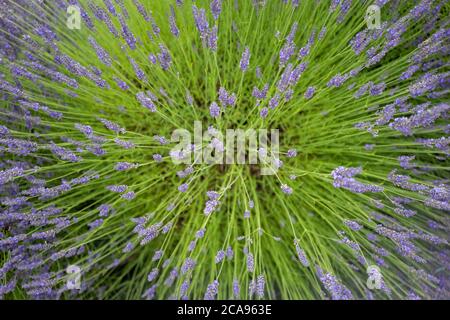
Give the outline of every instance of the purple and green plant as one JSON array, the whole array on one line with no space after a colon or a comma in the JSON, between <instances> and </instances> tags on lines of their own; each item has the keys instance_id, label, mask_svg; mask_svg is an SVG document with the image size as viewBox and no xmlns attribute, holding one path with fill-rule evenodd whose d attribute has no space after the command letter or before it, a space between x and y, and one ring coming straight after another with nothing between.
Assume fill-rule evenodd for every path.
<instances>
[{"instance_id":1,"label":"purple and green plant","mask_svg":"<svg viewBox=\"0 0 450 320\"><path fill-rule=\"evenodd\" d=\"M302 0L178 0L159 1L137 0L56 0L52 1L0 0L0 247L0 298L11 299L449 299L450 295L449 215L450 207L449 40L450 5L447 0ZM174 163L172 131L182 128L194 132L194 121L200 121L206 130L223 132L227 129L279 129L280 150L273 175L262 175L260 164ZM373 3L380 8L380 28L369 29L365 20L366 10ZM68 28L68 6L79 8L81 28ZM69 266L79 267L80 288L69 285L73 275L67 272ZM203 141L191 148L224 146L218 141ZM378 287L369 287L375 265L379 271Z\"/></svg>"}]
</instances>

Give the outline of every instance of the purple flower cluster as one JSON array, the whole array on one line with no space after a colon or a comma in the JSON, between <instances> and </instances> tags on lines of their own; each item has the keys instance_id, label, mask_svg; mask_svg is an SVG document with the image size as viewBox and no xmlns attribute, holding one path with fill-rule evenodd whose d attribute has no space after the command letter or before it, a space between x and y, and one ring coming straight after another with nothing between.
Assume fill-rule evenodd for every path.
<instances>
[{"instance_id":1,"label":"purple flower cluster","mask_svg":"<svg viewBox=\"0 0 450 320\"><path fill-rule=\"evenodd\" d=\"M358 193L375 192L379 192L383 191L383 188L378 186L368 184L364 184L356 180L354 176L362 173L362 167L354 168L346 168L341 166L337 168L332 171L331 175L333 179L333 186L336 188L344 188L353 192Z\"/></svg>"},{"instance_id":2,"label":"purple flower cluster","mask_svg":"<svg viewBox=\"0 0 450 320\"><path fill-rule=\"evenodd\" d=\"M320 280L323 285L330 295L332 300L352 300L353 298L352 294L349 289L342 285L336 277L329 273L325 273L317 266L317 272Z\"/></svg>"},{"instance_id":3,"label":"purple flower cluster","mask_svg":"<svg viewBox=\"0 0 450 320\"><path fill-rule=\"evenodd\" d=\"M205 215L208 216L213 212L217 210L217 208L220 204L220 203L219 199L218 201L219 195L217 192L213 191L208 191L207 194L208 200L205 205L204 212Z\"/></svg>"},{"instance_id":4,"label":"purple flower cluster","mask_svg":"<svg viewBox=\"0 0 450 320\"><path fill-rule=\"evenodd\" d=\"M215 280L210 284L208 285L204 298L204 300L214 300L216 297L218 293L219 282L216 280Z\"/></svg>"},{"instance_id":5,"label":"purple flower cluster","mask_svg":"<svg viewBox=\"0 0 450 320\"><path fill-rule=\"evenodd\" d=\"M247 71L249 64L251 54L250 53L249 47L245 47L245 48L240 61L240 68L243 72Z\"/></svg>"},{"instance_id":6,"label":"purple flower cluster","mask_svg":"<svg viewBox=\"0 0 450 320\"><path fill-rule=\"evenodd\" d=\"M228 106L233 107L236 103L236 94L227 92L225 88L221 87L219 90L219 100L221 104L224 108Z\"/></svg>"},{"instance_id":7,"label":"purple flower cluster","mask_svg":"<svg viewBox=\"0 0 450 320\"><path fill-rule=\"evenodd\" d=\"M309 267L310 264L303 249L301 248L298 240L294 240L294 243L296 250L297 255L299 260L302 264L303 266L308 267Z\"/></svg>"},{"instance_id":8,"label":"purple flower cluster","mask_svg":"<svg viewBox=\"0 0 450 320\"><path fill-rule=\"evenodd\" d=\"M382 28L371 30L351 17L362 6L351 0L334 0L311 5L297 0L236 2L211 0L202 8L177 0L171 5L132 0L70 1L13 1L2 3L9 15L0 21L0 92L3 101L0 116L0 299L21 296L37 299L123 297L123 293L148 299L286 298L317 297L336 299L448 297L450 285L445 273L449 264L446 211L450 211L450 188L445 170L450 152L448 45L450 34L445 17L446 1L422 0L416 2L377 0L373 3L383 8ZM241 167L196 163L182 166L169 160L184 160L204 146L216 154L225 152L224 143L213 134L235 126L281 129L283 142L297 148L286 148L269 158L277 176L263 177L258 171L264 164ZM172 131L194 121L206 121L211 140L191 143L184 150L173 150L169 137ZM83 32L61 32L47 13L65 13L68 4L80 6ZM287 267L296 266L301 275L286 281L268 273L267 248L281 248L272 256ZM364 268L372 264L382 267L387 282L381 281L381 291L367 291L357 276L367 277ZM78 262L83 270L82 290L69 290L60 266ZM136 280L150 285L136 294L130 289ZM257 153L267 160L269 148L261 145ZM285 20L282 25L270 20L276 13ZM110 282L95 276L106 273L116 280ZM295 247L282 245L290 233ZM327 244L336 246L334 251L317 250ZM319 268L314 276L309 266L319 264ZM195 215L199 205L205 215Z\"/></svg>"},{"instance_id":9,"label":"purple flower cluster","mask_svg":"<svg viewBox=\"0 0 450 320\"><path fill-rule=\"evenodd\" d=\"M136 97L142 106L148 109L152 112L156 112L156 107L152 98L152 97L147 94L143 92L140 92L136 94Z\"/></svg>"}]
</instances>

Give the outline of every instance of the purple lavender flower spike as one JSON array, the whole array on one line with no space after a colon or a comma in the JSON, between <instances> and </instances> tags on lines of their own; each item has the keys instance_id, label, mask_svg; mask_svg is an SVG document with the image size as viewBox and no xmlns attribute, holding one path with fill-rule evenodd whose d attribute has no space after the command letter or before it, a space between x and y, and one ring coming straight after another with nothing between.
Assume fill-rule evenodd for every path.
<instances>
[{"instance_id":1,"label":"purple lavender flower spike","mask_svg":"<svg viewBox=\"0 0 450 320\"><path fill-rule=\"evenodd\" d=\"M137 98L141 105L148 109L152 112L156 112L156 107L153 102L151 98L149 98L144 92L140 92L136 94L136 98Z\"/></svg>"},{"instance_id":2,"label":"purple lavender flower spike","mask_svg":"<svg viewBox=\"0 0 450 320\"><path fill-rule=\"evenodd\" d=\"M218 200L208 200L205 205L204 212L205 215L208 216L213 212L216 210L220 203Z\"/></svg>"},{"instance_id":3,"label":"purple lavender flower spike","mask_svg":"<svg viewBox=\"0 0 450 320\"><path fill-rule=\"evenodd\" d=\"M179 34L180 32L177 26L175 18L175 12L173 6L170 6L170 10L171 12L169 17L170 29L171 33L176 37L179 37Z\"/></svg>"},{"instance_id":4,"label":"purple lavender flower spike","mask_svg":"<svg viewBox=\"0 0 450 320\"><path fill-rule=\"evenodd\" d=\"M287 157L290 158L296 157L297 155L297 150L295 149L289 149L287 153Z\"/></svg>"},{"instance_id":5,"label":"purple lavender flower spike","mask_svg":"<svg viewBox=\"0 0 450 320\"><path fill-rule=\"evenodd\" d=\"M256 294L261 300L264 296L265 286L265 279L264 275L260 275L257 277L256 284Z\"/></svg>"},{"instance_id":6,"label":"purple lavender flower spike","mask_svg":"<svg viewBox=\"0 0 450 320\"><path fill-rule=\"evenodd\" d=\"M347 226L354 231L358 231L362 229L363 227L355 221L349 220L345 220L344 222L346 226Z\"/></svg>"},{"instance_id":7,"label":"purple lavender flower spike","mask_svg":"<svg viewBox=\"0 0 450 320\"><path fill-rule=\"evenodd\" d=\"M178 189L179 191L184 193L185 192L186 192L188 188L188 184L186 183L183 184L178 187Z\"/></svg>"},{"instance_id":8,"label":"purple lavender flower spike","mask_svg":"<svg viewBox=\"0 0 450 320\"><path fill-rule=\"evenodd\" d=\"M99 216L102 217L106 217L111 212L112 208L110 205L106 204L102 204L97 208L99 211Z\"/></svg>"},{"instance_id":9,"label":"purple lavender flower spike","mask_svg":"<svg viewBox=\"0 0 450 320\"><path fill-rule=\"evenodd\" d=\"M219 251L218 251L215 258L215 262L216 264L222 262L224 260L225 256L225 251L221 250Z\"/></svg>"},{"instance_id":10,"label":"purple lavender flower spike","mask_svg":"<svg viewBox=\"0 0 450 320\"><path fill-rule=\"evenodd\" d=\"M309 267L310 264L303 249L300 247L299 242L298 240L294 240L294 243L296 250L297 255L299 260L302 264L305 267Z\"/></svg>"},{"instance_id":11,"label":"purple lavender flower spike","mask_svg":"<svg viewBox=\"0 0 450 320\"><path fill-rule=\"evenodd\" d=\"M164 253L164 251L162 250L159 250L155 251L155 252L152 258L152 261L159 261L162 257Z\"/></svg>"},{"instance_id":12,"label":"purple lavender flower spike","mask_svg":"<svg viewBox=\"0 0 450 320\"><path fill-rule=\"evenodd\" d=\"M136 193L132 191L130 191L126 193L122 195L121 194L121 198L128 200L131 200L135 198L136 197Z\"/></svg>"},{"instance_id":13,"label":"purple lavender flower spike","mask_svg":"<svg viewBox=\"0 0 450 320\"><path fill-rule=\"evenodd\" d=\"M331 175L334 181L332 185L336 188L344 188L353 192L358 193L375 192L379 192L383 191L383 188L375 185L363 184L352 177L356 175L362 173L362 168L352 168L338 167L332 171Z\"/></svg>"},{"instance_id":14,"label":"purple lavender flower spike","mask_svg":"<svg viewBox=\"0 0 450 320\"><path fill-rule=\"evenodd\" d=\"M153 158L156 162L161 162L162 160L162 156L159 154L155 154L154 153Z\"/></svg>"},{"instance_id":15,"label":"purple lavender flower spike","mask_svg":"<svg viewBox=\"0 0 450 320\"><path fill-rule=\"evenodd\" d=\"M126 185L109 185L111 186L107 186L106 189L110 190L110 191L118 193L122 193L126 191L128 188L128 186Z\"/></svg>"},{"instance_id":16,"label":"purple lavender flower spike","mask_svg":"<svg viewBox=\"0 0 450 320\"><path fill-rule=\"evenodd\" d=\"M112 65L112 61L111 58L105 49L98 44L95 40L95 39L90 36L88 40L91 45L95 50L100 61L105 64L105 65L110 67Z\"/></svg>"},{"instance_id":17,"label":"purple lavender flower spike","mask_svg":"<svg viewBox=\"0 0 450 320\"><path fill-rule=\"evenodd\" d=\"M130 48L130 49L135 50L137 41L135 37L128 27L123 17L119 14L118 16L120 24L121 24L122 32L122 37L123 37Z\"/></svg>"},{"instance_id":18,"label":"purple lavender flower spike","mask_svg":"<svg viewBox=\"0 0 450 320\"><path fill-rule=\"evenodd\" d=\"M228 260L232 260L234 256L234 252L231 246L228 246L226 251L226 255Z\"/></svg>"},{"instance_id":19,"label":"purple lavender flower spike","mask_svg":"<svg viewBox=\"0 0 450 320\"><path fill-rule=\"evenodd\" d=\"M286 42L284 46L281 49L279 54L280 66L284 66L294 54L296 49L296 47L295 43L291 42Z\"/></svg>"},{"instance_id":20,"label":"purple lavender flower spike","mask_svg":"<svg viewBox=\"0 0 450 320\"><path fill-rule=\"evenodd\" d=\"M149 282L151 282L155 280L159 273L159 272L158 268L153 268L149 274L148 273L147 280Z\"/></svg>"},{"instance_id":21,"label":"purple lavender flower spike","mask_svg":"<svg viewBox=\"0 0 450 320\"><path fill-rule=\"evenodd\" d=\"M319 278L322 283L331 296L332 300L349 300L353 299L353 296L351 292L345 286L340 283L336 277L329 273L324 274L321 269L317 267Z\"/></svg>"},{"instance_id":22,"label":"purple lavender flower spike","mask_svg":"<svg viewBox=\"0 0 450 320\"><path fill-rule=\"evenodd\" d=\"M309 100L310 99L312 98L315 92L315 87L311 86L309 87L308 87L304 95L305 99Z\"/></svg>"},{"instance_id":23,"label":"purple lavender flower spike","mask_svg":"<svg viewBox=\"0 0 450 320\"><path fill-rule=\"evenodd\" d=\"M293 193L293 189L287 185L286 184L282 184L281 187L282 192L288 195L291 195Z\"/></svg>"},{"instance_id":24,"label":"purple lavender flower spike","mask_svg":"<svg viewBox=\"0 0 450 320\"><path fill-rule=\"evenodd\" d=\"M240 286L238 280L234 279L233 282L233 296L235 299L239 299L240 295Z\"/></svg>"},{"instance_id":25,"label":"purple lavender flower spike","mask_svg":"<svg viewBox=\"0 0 450 320\"><path fill-rule=\"evenodd\" d=\"M216 118L218 118L220 116L221 110L217 103L215 102L213 102L210 107L210 113L211 117Z\"/></svg>"},{"instance_id":26,"label":"purple lavender flower spike","mask_svg":"<svg viewBox=\"0 0 450 320\"><path fill-rule=\"evenodd\" d=\"M189 273L188 272L193 270L196 264L196 262L192 259L187 257L183 264L181 268L182 275L183 274Z\"/></svg>"},{"instance_id":27,"label":"purple lavender flower spike","mask_svg":"<svg viewBox=\"0 0 450 320\"><path fill-rule=\"evenodd\" d=\"M269 87L269 84L265 84L263 88L260 90L256 87L254 87L252 93L253 97L257 98L258 99L264 99L266 98Z\"/></svg>"},{"instance_id":28,"label":"purple lavender flower spike","mask_svg":"<svg viewBox=\"0 0 450 320\"><path fill-rule=\"evenodd\" d=\"M216 280L215 280L210 284L208 285L207 290L204 297L204 300L214 300L216 297L218 293L219 282Z\"/></svg>"},{"instance_id":29,"label":"purple lavender flower spike","mask_svg":"<svg viewBox=\"0 0 450 320\"><path fill-rule=\"evenodd\" d=\"M209 24L206 18L206 13L204 9L199 9L194 5L192 6L193 14L194 18L197 29L200 33L200 36L202 40L208 39L207 38L209 31Z\"/></svg>"},{"instance_id":30,"label":"purple lavender flower spike","mask_svg":"<svg viewBox=\"0 0 450 320\"><path fill-rule=\"evenodd\" d=\"M249 253L247 255L247 268L248 272L253 273L254 271L254 259L253 254Z\"/></svg>"},{"instance_id":31,"label":"purple lavender flower spike","mask_svg":"<svg viewBox=\"0 0 450 320\"><path fill-rule=\"evenodd\" d=\"M168 70L170 68L172 61L172 59L168 50L163 44L159 44L160 52L158 55L158 60L162 69L164 70Z\"/></svg>"},{"instance_id":32,"label":"purple lavender flower spike","mask_svg":"<svg viewBox=\"0 0 450 320\"><path fill-rule=\"evenodd\" d=\"M212 0L210 4L211 11L214 18L216 20L218 19L221 12L222 0Z\"/></svg>"},{"instance_id":33,"label":"purple lavender flower spike","mask_svg":"<svg viewBox=\"0 0 450 320\"><path fill-rule=\"evenodd\" d=\"M134 248L134 247L133 243L129 242L128 242L122 251L123 253L127 253L132 251Z\"/></svg>"},{"instance_id":34,"label":"purple lavender flower spike","mask_svg":"<svg viewBox=\"0 0 450 320\"><path fill-rule=\"evenodd\" d=\"M207 47L213 51L217 51L217 42L218 34L217 36L218 30L217 26L213 26L208 32L207 37Z\"/></svg>"},{"instance_id":35,"label":"purple lavender flower spike","mask_svg":"<svg viewBox=\"0 0 450 320\"><path fill-rule=\"evenodd\" d=\"M98 219L94 221L93 222L88 224L88 225L92 231L93 228L94 229L98 228L99 227L103 224L103 219Z\"/></svg>"},{"instance_id":36,"label":"purple lavender flower spike","mask_svg":"<svg viewBox=\"0 0 450 320\"><path fill-rule=\"evenodd\" d=\"M267 117L269 109L265 107L261 109L260 113L260 117L264 119L265 118Z\"/></svg>"},{"instance_id":37,"label":"purple lavender flower spike","mask_svg":"<svg viewBox=\"0 0 450 320\"><path fill-rule=\"evenodd\" d=\"M250 53L249 47L245 47L245 49L242 55L240 63L240 68L243 72L247 71L249 65L250 57L251 54Z\"/></svg>"},{"instance_id":38,"label":"purple lavender flower spike","mask_svg":"<svg viewBox=\"0 0 450 320\"><path fill-rule=\"evenodd\" d=\"M202 228L203 229L198 230L196 233L195 237L198 239L199 239L203 238L205 233L206 229Z\"/></svg>"},{"instance_id":39,"label":"purple lavender flower spike","mask_svg":"<svg viewBox=\"0 0 450 320\"><path fill-rule=\"evenodd\" d=\"M99 121L108 129L118 134L125 134L126 132L126 130L117 124L113 122L102 118L98 118Z\"/></svg>"}]
</instances>

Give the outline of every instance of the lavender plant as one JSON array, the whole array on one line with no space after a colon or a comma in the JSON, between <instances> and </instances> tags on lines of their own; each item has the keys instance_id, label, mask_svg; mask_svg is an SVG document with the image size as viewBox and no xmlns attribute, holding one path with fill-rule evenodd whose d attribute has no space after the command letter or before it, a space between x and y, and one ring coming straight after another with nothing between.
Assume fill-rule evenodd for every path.
<instances>
[{"instance_id":1,"label":"lavender plant","mask_svg":"<svg viewBox=\"0 0 450 320\"><path fill-rule=\"evenodd\" d=\"M450 198L449 175L449 8L448 0L375 0L381 14L379 28L369 28L364 17L371 1L334 0L192 1L57 0L53 1L0 0L0 157L0 297L7 299L368 299L449 299L450 254L448 244ZM280 129L280 152L275 159L274 175L261 175L262 164L174 163L173 158L186 156L173 152L172 132L180 127L194 132L194 122L199 120L208 131L232 129ZM193 149L212 145L214 151L225 147L217 140L194 142ZM80 287L73 286L68 266L78 266ZM68 19L75 19L80 12L81 28L69 28Z\"/></svg>"}]
</instances>

